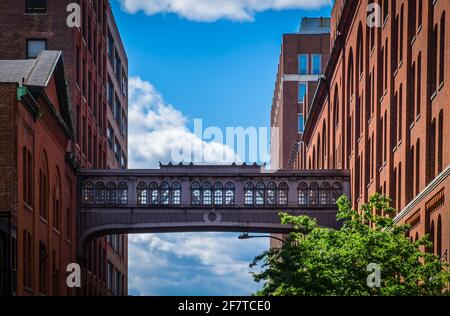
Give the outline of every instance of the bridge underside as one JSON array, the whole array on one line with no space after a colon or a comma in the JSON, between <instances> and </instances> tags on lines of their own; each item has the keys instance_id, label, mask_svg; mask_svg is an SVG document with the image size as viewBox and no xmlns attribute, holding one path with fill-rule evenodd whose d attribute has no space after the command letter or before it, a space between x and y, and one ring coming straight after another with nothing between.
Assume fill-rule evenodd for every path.
<instances>
[{"instance_id":1,"label":"bridge underside","mask_svg":"<svg viewBox=\"0 0 450 316\"><path fill-rule=\"evenodd\" d=\"M83 249L89 242L98 237L113 234L163 233L192 232L247 232L270 233L288 233L294 231L291 226L281 224L278 211L266 208L226 208L222 209L174 208L167 209L131 208L116 208L112 207L99 209L82 209L80 213L80 222L82 234L79 238L79 254L83 254ZM286 209L282 211L298 216L305 215L315 218L320 226L332 228L339 228L340 224L336 219L336 210L318 207L312 210Z\"/></svg>"}]
</instances>

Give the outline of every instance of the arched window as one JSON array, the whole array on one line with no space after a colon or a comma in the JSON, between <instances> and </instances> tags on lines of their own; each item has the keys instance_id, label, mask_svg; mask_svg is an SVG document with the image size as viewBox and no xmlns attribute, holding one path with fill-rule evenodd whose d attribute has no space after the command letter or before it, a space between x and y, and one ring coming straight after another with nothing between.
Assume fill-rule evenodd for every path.
<instances>
[{"instance_id":1,"label":"arched window","mask_svg":"<svg viewBox=\"0 0 450 316\"><path fill-rule=\"evenodd\" d=\"M117 203L116 190L116 186L114 182L110 182L107 184L106 191L106 203L112 205Z\"/></svg>"},{"instance_id":2,"label":"arched window","mask_svg":"<svg viewBox=\"0 0 450 316\"><path fill-rule=\"evenodd\" d=\"M118 186L118 200L119 204L124 205L128 203L128 187L126 183L124 182L120 182Z\"/></svg>"},{"instance_id":3,"label":"arched window","mask_svg":"<svg viewBox=\"0 0 450 316\"><path fill-rule=\"evenodd\" d=\"M334 109L333 113L334 121L334 127L337 128L339 123L339 96L338 87L336 83L336 85L334 97Z\"/></svg>"},{"instance_id":4,"label":"arched window","mask_svg":"<svg viewBox=\"0 0 450 316\"><path fill-rule=\"evenodd\" d=\"M303 182L299 184L298 189L298 204L304 206L304 205L308 205L308 185L305 183Z\"/></svg>"},{"instance_id":5,"label":"arched window","mask_svg":"<svg viewBox=\"0 0 450 316\"><path fill-rule=\"evenodd\" d=\"M244 187L244 193L245 205L254 205L254 187L253 183L249 183L251 182L247 183L246 183Z\"/></svg>"},{"instance_id":6,"label":"arched window","mask_svg":"<svg viewBox=\"0 0 450 316\"><path fill-rule=\"evenodd\" d=\"M315 182L311 184L309 188L309 204L312 205L319 205L319 184Z\"/></svg>"},{"instance_id":7,"label":"arched window","mask_svg":"<svg viewBox=\"0 0 450 316\"><path fill-rule=\"evenodd\" d=\"M267 189L267 204L270 205L276 205L277 203L277 187L275 183L272 182L268 184Z\"/></svg>"},{"instance_id":8,"label":"arched window","mask_svg":"<svg viewBox=\"0 0 450 316\"><path fill-rule=\"evenodd\" d=\"M280 184L278 188L278 204L282 206L286 206L288 203L288 193L289 189L287 184L283 182L283 183Z\"/></svg>"},{"instance_id":9,"label":"arched window","mask_svg":"<svg viewBox=\"0 0 450 316\"><path fill-rule=\"evenodd\" d=\"M338 199L341 197L342 193L342 185L339 183L337 182L333 184L331 198L331 204L335 205L336 204Z\"/></svg>"},{"instance_id":10,"label":"arched window","mask_svg":"<svg viewBox=\"0 0 450 316\"><path fill-rule=\"evenodd\" d=\"M329 205L331 200L330 198L331 192L331 187L329 183L325 182L323 183L322 184L320 190L320 204L323 205Z\"/></svg>"},{"instance_id":11,"label":"arched window","mask_svg":"<svg viewBox=\"0 0 450 316\"><path fill-rule=\"evenodd\" d=\"M358 74L360 77L363 73L364 69L364 57L363 59L364 54L363 35L362 28L362 24L360 23L358 28L357 43L357 60Z\"/></svg>"},{"instance_id":12,"label":"arched window","mask_svg":"<svg viewBox=\"0 0 450 316\"><path fill-rule=\"evenodd\" d=\"M211 184L207 182L208 183L204 183L203 186L202 190L203 192L203 205L212 205L212 188Z\"/></svg>"},{"instance_id":13,"label":"arched window","mask_svg":"<svg viewBox=\"0 0 450 316\"><path fill-rule=\"evenodd\" d=\"M87 205L91 205L94 204L94 186L92 182L85 182L83 186L83 195L82 193L83 199L83 204Z\"/></svg>"},{"instance_id":14,"label":"arched window","mask_svg":"<svg viewBox=\"0 0 450 316\"><path fill-rule=\"evenodd\" d=\"M234 201L235 187L233 183L230 182L226 184L225 189L225 203L227 206L232 205L234 205Z\"/></svg>"},{"instance_id":15,"label":"arched window","mask_svg":"<svg viewBox=\"0 0 450 316\"><path fill-rule=\"evenodd\" d=\"M446 42L445 33L445 27L446 29L445 22L445 12L443 12L440 22L440 34L439 55L439 84L443 84L444 80L445 62L445 40Z\"/></svg>"},{"instance_id":16,"label":"arched window","mask_svg":"<svg viewBox=\"0 0 450 316\"><path fill-rule=\"evenodd\" d=\"M348 65L348 72L347 76L348 78L347 82L348 86L348 100L350 100L354 95L354 77L353 52L351 48L350 53Z\"/></svg>"},{"instance_id":17,"label":"arched window","mask_svg":"<svg viewBox=\"0 0 450 316\"><path fill-rule=\"evenodd\" d=\"M172 184L172 204L175 205L180 205L181 203L181 185L177 182L176 182Z\"/></svg>"},{"instance_id":18,"label":"arched window","mask_svg":"<svg viewBox=\"0 0 450 316\"><path fill-rule=\"evenodd\" d=\"M256 205L264 205L265 201L265 184L260 182L256 185L255 198Z\"/></svg>"},{"instance_id":19,"label":"arched window","mask_svg":"<svg viewBox=\"0 0 450 316\"><path fill-rule=\"evenodd\" d=\"M95 185L95 204L100 205L105 204L105 184L102 182L97 182Z\"/></svg>"},{"instance_id":20,"label":"arched window","mask_svg":"<svg viewBox=\"0 0 450 316\"><path fill-rule=\"evenodd\" d=\"M147 198L147 186L145 182L140 182L137 187L137 204L140 205L145 205L148 203Z\"/></svg>"},{"instance_id":21,"label":"arched window","mask_svg":"<svg viewBox=\"0 0 450 316\"><path fill-rule=\"evenodd\" d=\"M442 172L443 170L443 136L444 138L443 131L444 133L443 124L443 110L441 110L439 114L438 121L438 142L437 147L438 145L437 152L437 160L438 158L437 165L437 170L438 174Z\"/></svg>"},{"instance_id":22,"label":"arched window","mask_svg":"<svg viewBox=\"0 0 450 316\"><path fill-rule=\"evenodd\" d=\"M223 187L221 183L220 182L216 182L213 189L214 197L214 205L219 205L217 206L223 205Z\"/></svg>"},{"instance_id":23,"label":"arched window","mask_svg":"<svg viewBox=\"0 0 450 316\"><path fill-rule=\"evenodd\" d=\"M162 206L163 205L169 205L170 203L170 186L167 182L163 182L161 185L160 196Z\"/></svg>"},{"instance_id":24,"label":"arched window","mask_svg":"<svg viewBox=\"0 0 450 316\"><path fill-rule=\"evenodd\" d=\"M435 253L435 228L434 221L431 221L430 228L429 237L432 244L428 250L429 253Z\"/></svg>"},{"instance_id":25,"label":"arched window","mask_svg":"<svg viewBox=\"0 0 450 316\"><path fill-rule=\"evenodd\" d=\"M442 258L442 220L441 215L438 216L437 227L436 246L436 253L439 258Z\"/></svg>"},{"instance_id":26,"label":"arched window","mask_svg":"<svg viewBox=\"0 0 450 316\"><path fill-rule=\"evenodd\" d=\"M148 193L151 205L158 205L159 199L159 195L158 184L155 182L151 182L148 189Z\"/></svg>"},{"instance_id":27,"label":"arched window","mask_svg":"<svg viewBox=\"0 0 450 316\"><path fill-rule=\"evenodd\" d=\"M191 184L191 204L194 205L201 205L201 187L199 183L197 182L195 182Z\"/></svg>"}]
</instances>

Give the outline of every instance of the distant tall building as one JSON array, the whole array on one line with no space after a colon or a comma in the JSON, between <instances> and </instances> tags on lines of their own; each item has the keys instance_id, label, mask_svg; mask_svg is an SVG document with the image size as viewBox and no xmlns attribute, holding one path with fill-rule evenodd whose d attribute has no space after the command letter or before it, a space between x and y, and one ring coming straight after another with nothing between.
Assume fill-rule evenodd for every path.
<instances>
[{"instance_id":1,"label":"distant tall building","mask_svg":"<svg viewBox=\"0 0 450 316\"><path fill-rule=\"evenodd\" d=\"M301 141L304 128L304 123L308 116L311 105L320 77L324 72L329 59L330 43L330 18L303 18L298 33L283 35L279 64L271 112L271 124L274 132L271 139L271 168L276 169L291 169L298 165L297 154L298 150L305 154L305 148Z\"/></svg>"},{"instance_id":2,"label":"distant tall building","mask_svg":"<svg viewBox=\"0 0 450 316\"><path fill-rule=\"evenodd\" d=\"M128 61L108 0L80 0L76 1L81 6L82 28L71 28L65 23L68 15L67 6L75 1L68 0L55 1L35 0L1 0L0 5L0 60L17 59L36 59L43 50L61 50L63 59L69 94L70 117L73 124L73 138L64 150L72 161L81 168L115 169L127 167L127 124L128 106L127 95ZM118 235L98 239L87 246L85 255L81 262L86 269L83 275L84 286L79 294L90 295L127 294L127 237ZM33 269L39 270L37 257L40 245L40 227L35 227L30 242L34 256ZM35 284L31 288L19 282L17 292L21 294L42 294ZM18 252L23 253L25 245L24 237L18 232L17 238ZM36 158L40 148L30 147L31 155ZM33 178L35 183L39 176L39 170L34 168ZM49 189L46 200L50 200L53 195ZM75 192L66 198L75 199ZM50 268L40 272L49 274ZM76 210L74 205L70 211L74 214ZM48 159L53 159L50 151ZM43 294L53 294L52 290ZM31 133L30 138L36 137ZM37 192L32 193L37 197ZM47 226L52 226L48 221Z\"/></svg>"},{"instance_id":3,"label":"distant tall building","mask_svg":"<svg viewBox=\"0 0 450 316\"><path fill-rule=\"evenodd\" d=\"M450 24L447 17L450 11L450 2L439 0L385 0L376 2L381 5L379 26L371 27L367 22L367 6L375 1L365 0L335 0L331 21L331 51L328 65L310 103L301 140L305 147L296 154L302 161L297 167L311 169L350 169L352 186L351 201L355 209L366 203L371 195L378 192L390 197L397 212L393 216L395 222L412 225L408 236L413 240L429 235L434 245L425 251L436 254L444 261L449 261L450 233L450 133L449 87L450 77ZM291 122L289 126L283 126L283 131L288 134L298 125Z\"/></svg>"}]
</instances>

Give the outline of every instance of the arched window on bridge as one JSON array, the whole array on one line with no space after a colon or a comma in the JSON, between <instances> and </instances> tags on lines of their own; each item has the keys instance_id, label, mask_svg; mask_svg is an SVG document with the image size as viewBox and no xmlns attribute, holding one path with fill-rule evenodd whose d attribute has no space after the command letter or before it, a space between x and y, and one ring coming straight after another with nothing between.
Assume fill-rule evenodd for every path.
<instances>
[{"instance_id":1,"label":"arched window on bridge","mask_svg":"<svg viewBox=\"0 0 450 316\"><path fill-rule=\"evenodd\" d=\"M266 189L265 184L260 182L256 185L255 198L256 205L264 205L265 203L265 191Z\"/></svg>"},{"instance_id":2,"label":"arched window on bridge","mask_svg":"<svg viewBox=\"0 0 450 316\"><path fill-rule=\"evenodd\" d=\"M177 182L176 182L172 184L172 204L175 205L180 205L181 203L181 185Z\"/></svg>"},{"instance_id":3,"label":"arched window on bridge","mask_svg":"<svg viewBox=\"0 0 450 316\"><path fill-rule=\"evenodd\" d=\"M140 205L146 205L148 201L147 198L147 186L145 182L140 182L137 187L137 204Z\"/></svg>"},{"instance_id":4,"label":"arched window on bridge","mask_svg":"<svg viewBox=\"0 0 450 316\"><path fill-rule=\"evenodd\" d=\"M235 187L233 183L230 182L226 184L225 189L225 203L227 206L234 205Z\"/></svg>"},{"instance_id":5,"label":"arched window on bridge","mask_svg":"<svg viewBox=\"0 0 450 316\"><path fill-rule=\"evenodd\" d=\"M342 194L342 186L340 183L336 182L335 184L334 182L332 189L331 204L335 205Z\"/></svg>"},{"instance_id":6,"label":"arched window on bridge","mask_svg":"<svg viewBox=\"0 0 450 316\"><path fill-rule=\"evenodd\" d=\"M83 184L83 192L82 196L83 200L83 204L87 205L91 205L94 204L94 186L92 182L87 182Z\"/></svg>"},{"instance_id":7,"label":"arched window on bridge","mask_svg":"<svg viewBox=\"0 0 450 316\"><path fill-rule=\"evenodd\" d=\"M323 205L330 205L331 199L330 200L331 192L331 187L329 183L325 182L323 183L322 184L320 190L320 204Z\"/></svg>"},{"instance_id":8,"label":"arched window on bridge","mask_svg":"<svg viewBox=\"0 0 450 316\"><path fill-rule=\"evenodd\" d=\"M298 204L302 206L308 205L308 187L307 183L303 182L301 182L298 187Z\"/></svg>"},{"instance_id":9,"label":"arched window on bridge","mask_svg":"<svg viewBox=\"0 0 450 316\"><path fill-rule=\"evenodd\" d=\"M161 185L160 196L162 205L169 205L170 203L170 186L167 182L163 182Z\"/></svg>"},{"instance_id":10,"label":"arched window on bridge","mask_svg":"<svg viewBox=\"0 0 450 316\"><path fill-rule=\"evenodd\" d=\"M116 186L114 182L110 182L107 184L106 191L106 203L111 205L117 203L116 192Z\"/></svg>"},{"instance_id":11,"label":"arched window on bridge","mask_svg":"<svg viewBox=\"0 0 450 316\"><path fill-rule=\"evenodd\" d=\"M155 182L151 182L148 188L149 201L151 205L158 205L159 199L159 191L158 184Z\"/></svg>"},{"instance_id":12,"label":"arched window on bridge","mask_svg":"<svg viewBox=\"0 0 450 316\"><path fill-rule=\"evenodd\" d=\"M246 183L244 187L244 199L245 205L253 205L254 203L254 187L253 183L249 183Z\"/></svg>"},{"instance_id":13,"label":"arched window on bridge","mask_svg":"<svg viewBox=\"0 0 450 316\"><path fill-rule=\"evenodd\" d=\"M220 182L216 182L213 189L214 199L214 205L223 205L223 187L221 183Z\"/></svg>"},{"instance_id":14,"label":"arched window on bridge","mask_svg":"<svg viewBox=\"0 0 450 316\"><path fill-rule=\"evenodd\" d=\"M118 186L118 200L119 204L124 205L128 203L128 187L126 183L124 182L120 182Z\"/></svg>"},{"instance_id":15,"label":"arched window on bridge","mask_svg":"<svg viewBox=\"0 0 450 316\"><path fill-rule=\"evenodd\" d=\"M191 204L194 205L200 205L201 203L201 187L199 183L197 182L195 182L191 184Z\"/></svg>"},{"instance_id":16,"label":"arched window on bridge","mask_svg":"<svg viewBox=\"0 0 450 316\"><path fill-rule=\"evenodd\" d=\"M102 182L97 182L95 186L95 204L100 205L105 204L105 184Z\"/></svg>"},{"instance_id":17,"label":"arched window on bridge","mask_svg":"<svg viewBox=\"0 0 450 316\"><path fill-rule=\"evenodd\" d=\"M309 190L309 204L312 205L319 205L319 184L315 182L314 182L310 185Z\"/></svg>"},{"instance_id":18,"label":"arched window on bridge","mask_svg":"<svg viewBox=\"0 0 450 316\"><path fill-rule=\"evenodd\" d=\"M277 187L275 183L272 182L268 184L267 189L267 205L276 205L277 203Z\"/></svg>"},{"instance_id":19,"label":"arched window on bridge","mask_svg":"<svg viewBox=\"0 0 450 316\"><path fill-rule=\"evenodd\" d=\"M283 183L280 184L278 188L278 204L282 206L284 206L288 204L288 191L289 189L287 184L283 182Z\"/></svg>"},{"instance_id":20,"label":"arched window on bridge","mask_svg":"<svg viewBox=\"0 0 450 316\"><path fill-rule=\"evenodd\" d=\"M202 190L203 192L203 205L212 205L212 188L211 184L207 182L208 183L204 183L203 186Z\"/></svg>"}]
</instances>

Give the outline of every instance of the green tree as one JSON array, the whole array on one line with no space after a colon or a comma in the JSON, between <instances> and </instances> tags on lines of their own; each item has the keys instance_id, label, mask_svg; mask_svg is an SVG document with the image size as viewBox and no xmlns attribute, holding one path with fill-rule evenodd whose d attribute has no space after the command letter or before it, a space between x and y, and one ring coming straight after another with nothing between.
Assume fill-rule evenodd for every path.
<instances>
[{"instance_id":1,"label":"green tree","mask_svg":"<svg viewBox=\"0 0 450 316\"><path fill-rule=\"evenodd\" d=\"M427 236L413 243L407 236L408 225L396 225L388 215L393 213L394 209L390 205L390 199L375 193L359 212L353 210L347 197L341 197L338 201L339 212L337 218L343 222L342 228L337 230L319 227L314 219L304 216L292 216L285 213L280 214L283 224L292 224L297 231L288 236L283 247L271 249L255 258L250 267L261 266L261 271L252 274L256 282L264 282L263 289L255 294L274 296L283 295L324 296L404 296L448 295L450 276L448 264L441 262L437 256L420 250L431 246ZM367 271L369 264L377 264L381 269L380 287L369 287L367 280L372 271Z\"/></svg>"}]
</instances>

